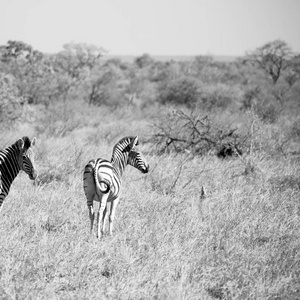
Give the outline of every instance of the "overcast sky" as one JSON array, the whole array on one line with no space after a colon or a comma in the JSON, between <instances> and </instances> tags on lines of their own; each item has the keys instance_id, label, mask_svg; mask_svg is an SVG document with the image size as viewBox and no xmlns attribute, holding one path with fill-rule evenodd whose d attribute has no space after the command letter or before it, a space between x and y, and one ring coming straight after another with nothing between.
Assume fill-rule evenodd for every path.
<instances>
[{"instance_id":1,"label":"overcast sky","mask_svg":"<svg viewBox=\"0 0 300 300\"><path fill-rule=\"evenodd\" d=\"M152 55L242 55L270 41L281 39L287 42L295 52L300 52L300 0L0 0L0 45L6 44L8 40L19 40L31 45L34 49L44 52L57 52L63 49L63 45L70 42L93 44L104 48L111 54L122 54L141 55L145 53Z\"/></svg>"}]
</instances>

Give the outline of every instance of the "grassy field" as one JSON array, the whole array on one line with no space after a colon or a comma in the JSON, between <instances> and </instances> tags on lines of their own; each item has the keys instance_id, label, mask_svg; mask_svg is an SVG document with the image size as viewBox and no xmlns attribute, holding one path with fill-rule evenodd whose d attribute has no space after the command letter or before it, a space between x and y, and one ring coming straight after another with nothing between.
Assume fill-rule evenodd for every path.
<instances>
[{"instance_id":1,"label":"grassy field","mask_svg":"<svg viewBox=\"0 0 300 300\"><path fill-rule=\"evenodd\" d=\"M51 118L45 117L37 124L28 123L12 130L1 133L2 147L7 146L23 135L37 136L36 165L39 172L37 183L33 184L23 172L15 180L1 210L0 233L0 299L7 299L300 299L300 203L299 156L276 156L251 154L221 160L214 155L192 156L188 154L165 154L158 156L147 141L151 132L150 121L153 116L143 115L143 111L113 111L100 107L80 108L69 111L66 120L60 121L59 109ZM100 157L110 159L113 145L121 138L128 135L140 135L140 147L151 166L151 171L145 175L130 167L126 168L121 199L115 222L115 234L111 237L107 235L100 241L90 234L88 212L82 186L82 174L85 164L92 158ZM247 172L247 162L251 162L252 172ZM206 198L201 197L202 185L206 191Z\"/></svg>"}]
</instances>

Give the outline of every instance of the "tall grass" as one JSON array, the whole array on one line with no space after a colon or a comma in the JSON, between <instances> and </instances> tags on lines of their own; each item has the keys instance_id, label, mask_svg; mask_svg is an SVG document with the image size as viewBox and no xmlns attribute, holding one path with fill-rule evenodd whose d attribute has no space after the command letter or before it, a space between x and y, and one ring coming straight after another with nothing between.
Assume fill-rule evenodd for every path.
<instances>
[{"instance_id":1,"label":"tall grass","mask_svg":"<svg viewBox=\"0 0 300 300\"><path fill-rule=\"evenodd\" d=\"M157 156L149 151L148 145L141 142L141 149L150 163L151 171L145 176L129 166L125 173L120 205L117 209L115 231L112 237L106 235L100 241L89 233L88 212L82 186L82 171L89 159L99 157L110 159L112 147L121 137L135 133L142 138L149 133L148 120L138 113L132 116L112 111L101 114L101 108L84 108L85 115L80 111L82 125L72 127L61 136L47 130L37 132L36 164L40 174L38 181L34 185L24 173L18 176L14 183L1 211L0 228L0 298L7 299L234 299L300 299L299 271L300 267L300 201L300 184L299 161L294 157L255 155L220 160L214 156L192 157L187 154L173 154ZM19 134L23 135L22 128L6 134L6 138ZM250 159L253 167L251 172L244 172ZM202 185L208 193L201 198ZM92 119L93 114L99 116L99 120Z\"/></svg>"}]
</instances>

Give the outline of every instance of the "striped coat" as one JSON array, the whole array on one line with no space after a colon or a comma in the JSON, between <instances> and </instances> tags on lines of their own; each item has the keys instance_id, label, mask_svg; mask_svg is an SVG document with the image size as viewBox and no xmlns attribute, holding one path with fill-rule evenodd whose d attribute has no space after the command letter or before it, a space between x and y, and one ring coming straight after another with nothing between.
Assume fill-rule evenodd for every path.
<instances>
[{"instance_id":1,"label":"striped coat","mask_svg":"<svg viewBox=\"0 0 300 300\"><path fill-rule=\"evenodd\" d=\"M119 202L123 174L126 166L131 165L146 174L149 170L149 166L142 154L137 148L138 142L138 137L126 137L122 139L114 146L111 161L99 158L91 160L85 167L83 178L84 191L86 196L88 209L89 209L90 225L91 231L93 230L93 226L95 214L93 206L94 201L100 202L97 214L97 237L100 238L104 231L105 225L105 218L107 210L107 203L111 204L109 216L109 231L111 235L113 231L113 224L116 208Z\"/></svg>"},{"instance_id":2,"label":"striped coat","mask_svg":"<svg viewBox=\"0 0 300 300\"><path fill-rule=\"evenodd\" d=\"M23 137L10 146L0 151L0 209L9 191L12 183L17 176L20 171L22 170L26 172L31 180L35 179L37 175L37 172L34 166L34 160L32 148L35 144L37 138L33 138L31 141L28 137Z\"/></svg>"}]
</instances>

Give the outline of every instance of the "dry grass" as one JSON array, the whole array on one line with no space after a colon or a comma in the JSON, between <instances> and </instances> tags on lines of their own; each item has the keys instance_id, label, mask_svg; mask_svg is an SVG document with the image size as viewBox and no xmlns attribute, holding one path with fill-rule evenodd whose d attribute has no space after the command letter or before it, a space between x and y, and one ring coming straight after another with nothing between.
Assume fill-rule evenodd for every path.
<instances>
[{"instance_id":1,"label":"dry grass","mask_svg":"<svg viewBox=\"0 0 300 300\"><path fill-rule=\"evenodd\" d=\"M113 121L116 112L108 112L103 123L100 118L94 125L90 118L82 121L86 124L60 136L51 136L47 132L37 137L37 166L40 173L39 184L33 185L24 173L16 179L1 211L0 232L0 299L234 299L300 299L300 266L300 190L299 183L300 173L294 158L255 156L251 157L252 171L247 173L245 163L239 158L220 160L213 156L191 157L184 155L167 155L157 156L147 151L147 145L140 144L151 166L151 172L146 176L129 167L126 171L121 202L117 210L115 233L113 237L105 236L100 242L88 232L88 213L82 187L82 170L89 159L97 157L110 158L113 144L121 137L136 132L141 138L148 133L147 121L139 117L129 125L130 116ZM203 185L208 193L203 200L200 196ZM12 133L12 136L23 133L22 128Z\"/></svg>"}]
</instances>

